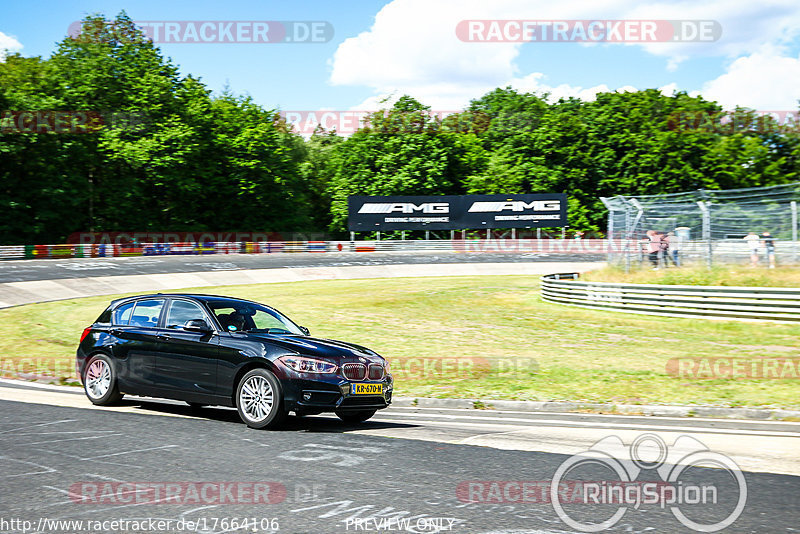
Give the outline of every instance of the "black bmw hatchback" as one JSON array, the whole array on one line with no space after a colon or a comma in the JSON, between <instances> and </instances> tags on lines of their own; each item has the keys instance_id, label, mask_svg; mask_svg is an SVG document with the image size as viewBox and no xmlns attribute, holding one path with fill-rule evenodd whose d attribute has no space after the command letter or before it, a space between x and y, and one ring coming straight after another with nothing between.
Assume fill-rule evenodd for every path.
<instances>
[{"instance_id":1,"label":"black bmw hatchback","mask_svg":"<svg viewBox=\"0 0 800 534\"><path fill-rule=\"evenodd\" d=\"M183 400L194 407L209 405L235 406L244 422L252 428L276 427L291 411L303 416L331 411L346 422L363 422L391 403L393 384L388 362L375 352L360 346L338 341L310 337L308 329L299 326L272 307L243 299L195 294L154 294L115 300L83 334L77 351L76 368L90 402L99 405L112 404L128 394Z\"/></svg>"}]
</instances>

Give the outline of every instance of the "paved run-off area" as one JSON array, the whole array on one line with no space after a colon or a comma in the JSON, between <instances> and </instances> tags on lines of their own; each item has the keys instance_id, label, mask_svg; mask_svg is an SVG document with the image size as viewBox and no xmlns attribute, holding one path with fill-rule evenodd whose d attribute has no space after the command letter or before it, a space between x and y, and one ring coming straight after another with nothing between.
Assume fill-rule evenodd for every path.
<instances>
[{"instance_id":1,"label":"paved run-off area","mask_svg":"<svg viewBox=\"0 0 800 534\"><path fill-rule=\"evenodd\" d=\"M0 516L39 523L42 519L95 521L160 519L173 521L167 532L178 532L177 521L203 521L204 528L192 532L225 532L218 520L236 518L277 519L281 533L353 532L359 523L368 532L380 532L371 521L412 518L421 528L393 528L410 532L529 533L572 531L555 512L543 490L570 455L584 452L600 438L617 435L626 445L645 433L658 435L671 447L678 436L692 436L717 453L727 454L743 469L747 495L743 511L726 532L790 532L800 521L795 499L800 487L800 465L795 451L800 450L800 424L560 414L485 413L476 411L391 408L357 428L327 416L292 418L281 431L254 431L239 423L234 410L210 408L194 411L181 403L128 398L119 408L93 408L79 390L3 383L0 388L3 495L0 499ZM722 469L696 469L684 480L716 487L718 503L682 507L687 516L701 520L728 515L741 487ZM646 504L629 510L609 532L689 532L667 508ZM209 495L190 498L180 492L175 502L158 504L130 492L151 491L160 484L195 484L227 482L246 491L222 502ZM573 518L594 521L603 508L576 503L563 506ZM253 505L251 483L260 483L271 491L272 499ZM637 480L659 481L656 472L643 472ZM519 490L523 481L532 489L523 497ZM60 532L53 522L47 532Z\"/></svg>"},{"instance_id":2,"label":"paved run-off area","mask_svg":"<svg viewBox=\"0 0 800 534\"><path fill-rule=\"evenodd\" d=\"M176 290L193 287L275 283L309 280L492 275L540 275L558 272L583 272L603 265L598 255L533 253L521 254L427 252L423 253L342 253L320 254L307 253L285 254L137 257L101 258L83 258L63 260L20 260L0 262L0 308L32 303L110 294Z\"/></svg>"},{"instance_id":3,"label":"paved run-off area","mask_svg":"<svg viewBox=\"0 0 800 534\"><path fill-rule=\"evenodd\" d=\"M5 491L0 496L0 531L83 532L384 532L389 531L527 534L574 531L550 502L547 490L563 463L616 435L624 446L611 456L621 462L633 460L630 444L643 440L669 447L671 462L690 451L688 437L741 467L746 485L744 507L726 532L791 532L800 521L795 498L800 487L800 423L429 408L402 401L361 426L349 426L330 416L294 418L279 432L246 429L233 409L209 408L196 411L178 402L126 398L119 407L94 408L79 389L4 381L0 384L0 473ZM695 396L721 391L727 400L784 388L789 400L796 381L736 381L726 384L661 377L653 383L670 353L719 355L722 350L747 355L796 349L796 332L789 326L744 325L623 316L539 303L535 273L524 276L335 280L225 287L224 292L266 300L312 327L313 333L357 341L397 356L399 374L414 372L409 363L422 346L435 358L456 348L459 355L499 362L535 362L535 367L513 367L527 375L476 380L462 377L406 377L405 387L439 395L465 395L481 384L526 396L523 383L549 394L609 397L604 388L617 388L623 401L637 395L657 395L660 401L679 390ZM55 356L71 364L74 337L103 309L108 296L2 309L0 318L15 325L1 350L4 356L21 345L27 354ZM716 502L678 507L688 518L708 522L731 516L743 489L729 470L694 467L681 481L715 490ZM689 532L668 505L630 505L610 532ZM383 268L407 276L415 269L465 269L457 264L427 265L348 265L281 269L318 278L348 278L312 269ZM619 509L619 503L600 505L572 500L562 492L568 517L587 522L603 520ZM207 276L228 276L226 269L197 271L195 261L182 273L187 287ZM583 481L620 480L611 470L582 472ZM664 484L660 472L646 469L634 481ZM153 491L178 488L171 502L152 502ZM573 270L540 263L523 269ZM236 266L241 281L261 282ZM226 488L224 493L202 495L207 486ZM160 277L166 273L150 272L123 276ZM494 268L487 262L468 275ZM741 339L757 339L759 344L742 345ZM110 284L105 293L124 291ZM82 281L59 274L57 280Z\"/></svg>"}]
</instances>

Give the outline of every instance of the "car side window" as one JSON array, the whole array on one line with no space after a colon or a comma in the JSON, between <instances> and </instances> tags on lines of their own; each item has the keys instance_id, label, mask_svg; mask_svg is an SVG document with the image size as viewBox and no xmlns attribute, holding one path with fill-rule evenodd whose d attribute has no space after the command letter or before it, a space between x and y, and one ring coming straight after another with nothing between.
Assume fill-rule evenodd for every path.
<instances>
[{"instance_id":1,"label":"car side window","mask_svg":"<svg viewBox=\"0 0 800 534\"><path fill-rule=\"evenodd\" d=\"M156 327L158 324L158 319L162 309L164 302L163 300L143 300L137 302L128 325L134 326L147 327Z\"/></svg>"},{"instance_id":2,"label":"car side window","mask_svg":"<svg viewBox=\"0 0 800 534\"><path fill-rule=\"evenodd\" d=\"M166 322L166 328L181 328L187 321L199 319L207 321L206 316L201 308L196 304L191 302L179 300L173 300L170 305Z\"/></svg>"},{"instance_id":3,"label":"car side window","mask_svg":"<svg viewBox=\"0 0 800 534\"><path fill-rule=\"evenodd\" d=\"M121 305L113 311L112 318L112 324L121 326L128 325L135 302L132 302Z\"/></svg>"}]
</instances>

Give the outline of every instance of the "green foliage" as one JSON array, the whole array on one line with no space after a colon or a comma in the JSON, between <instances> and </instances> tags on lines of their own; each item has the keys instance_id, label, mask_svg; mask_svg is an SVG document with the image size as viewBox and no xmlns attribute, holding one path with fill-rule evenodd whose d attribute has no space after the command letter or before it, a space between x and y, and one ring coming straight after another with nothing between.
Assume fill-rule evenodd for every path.
<instances>
[{"instance_id":1,"label":"green foliage","mask_svg":"<svg viewBox=\"0 0 800 534\"><path fill-rule=\"evenodd\" d=\"M465 111L440 119L414 97L403 96L393 105L370 115L360 129L348 138L318 128L308 140L299 136L274 112L227 91L215 96L198 78L180 75L178 68L121 13L111 21L99 15L86 16L80 36L64 38L48 59L11 54L0 65L0 111L57 110L98 112L104 119L88 134L7 133L0 122L0 244L58 242L74 231L212 230L229 231L345 231L348 195L397 195L565 192L569 198L569 221L573 230L602 231L606 214L599 196L659 194L698 189L724 189L778 184L800 180L800 134L739 107L724 122L719 105L681 92L668 97L655 90L598 94L595 101L586 102L571 98L548 104L548 96L498 88L472 101Z\"/></svg>"},{"instance_id":2,"label":"green foliage","mask_svg":"<svg viewBox=\"0 0 800 534\"><path fill-rule=\"evenodd\" d=\"M332 171L329 188L332 201L331 209L332 217L331 230L344 231L347 214L347 197L351 195L432 195L461 194L465 192L463 176L468 176L481 166L488 155L473 133L465 134L444 129L439 120L427 113L428 109L410 97L404 96L389 110L376 112L368 117L366 126L336 146L331 155Z\"/></svg>"},{"instance_id":3,"label":"green foliage","mask_svg":"<svg viewBox=\"0 0 800 534\"><path fill-rule=\"evenodd\" d=\"M300 172L307 151L302 139L286 129L273 110L265 110L248 99L225 93L215 97L197 78L180 76L177 68L141 33L123 12L111 22L98 15L85 18L80 36L63 39L50 59L13 57L0 64L0 107L5 110L46 110L89 111L102 114L103 124L91 133L11 134L0 136L0 243L61 242L72 232L91 230L143 230L299 231L312 229L309 176Z\"/></svg>"}]
</instances>

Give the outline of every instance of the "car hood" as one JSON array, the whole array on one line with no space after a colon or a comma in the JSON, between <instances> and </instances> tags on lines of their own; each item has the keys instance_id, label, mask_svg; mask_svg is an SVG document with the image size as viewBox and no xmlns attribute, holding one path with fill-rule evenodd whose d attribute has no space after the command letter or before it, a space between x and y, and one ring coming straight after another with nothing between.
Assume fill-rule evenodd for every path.
<instances>
[{"instance_id":1,"label":"car hood","mask_svg":"<svg viewBox=\"0 0 800 534\"><path fill-rule=\"evenodd\" d=\"M332 359L340 359L358 361L359 357L375 360L381 358L377 353L367 348L354 344L335 340L302 336L280 336L261 334L247 334L252 339L257 339L304 355L315 356Z\"/></svg>"}]
</instances>

